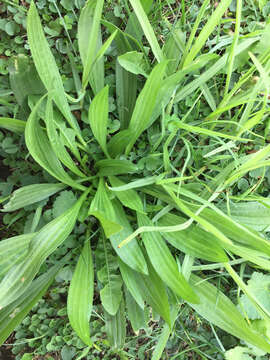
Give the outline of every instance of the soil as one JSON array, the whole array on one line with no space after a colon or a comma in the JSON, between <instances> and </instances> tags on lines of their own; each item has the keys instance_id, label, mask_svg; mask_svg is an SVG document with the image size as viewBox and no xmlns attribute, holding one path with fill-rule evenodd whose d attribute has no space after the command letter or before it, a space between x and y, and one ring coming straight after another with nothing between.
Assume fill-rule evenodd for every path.
<instances>
[{"instance_id":1,"label":"soil","mask_svg":"<svg viewBox=\"0 0 270 360\"><path fill-rule=\"evenodd\" d=\"M10 170L7 166L3 165L3 159L0 155L0 179L5 180L10 174L11 176Z\"/></svg>"},{"instance_id":2,"label":"soil","mask_svg":"<svg viewBox=\"0 0 270 360\"><path fill-rule=\"evenodd\" d=\"M11 349L9 346L2 346L0 349L0 360L14 360L15 358L16 357L12 354Z\"/></svg>"}]
</instances>

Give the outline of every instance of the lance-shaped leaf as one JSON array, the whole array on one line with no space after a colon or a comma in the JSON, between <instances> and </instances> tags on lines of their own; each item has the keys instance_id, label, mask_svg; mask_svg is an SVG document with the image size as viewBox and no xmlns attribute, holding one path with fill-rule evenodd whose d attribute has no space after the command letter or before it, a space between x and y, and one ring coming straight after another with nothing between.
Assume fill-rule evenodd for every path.
<instances>
[{"instance_id":1,"label":"lance-shaped leaf","mask_svg":"<svg viewBox=\"0 0 270 360\"><path fill-rule=\"evenodd\" d=\"M108 117L108 102L109 88L110 87L106 86L96 95L90 105L88 115L91 129L95 138L96 138L106 156L109 157L106 144L107 129Z\"/></svg>"},{"instance_id":2,"label":"lance-shaped leaf","mask_svg":"<svg viewBox=\"0 0 270 360\"><path fill-rule=\"evenodd\" d=\"M127 316L131 324L132 328L136 335L138 332L141 328L146 328L147 326L145 319L145 314L144 309L141 308L127 289L125 287L125 295L127 310Z\"/></svg>"},{"instance_id":3,"label":"lance-shaped leaf","mask_svg":"<svg viewBox=\"0 0 270 360\"><path fill-rule=\"evenodd\" d=\"M140 213L144 213L142 201L140 197L136 191L132 189L128 190L120 191L116 191L115 194L123 205ZM117 187L126 185L123 181L116 177L112 176L110 177L109 178L110 182L113 187Z\"/></svg>"},{"instance_id":4,"label":"lance-shaped leaf","mask_svg":"<svg viewBox=\"0 0 270 360\"><path fill-rule=\"evenodd\" d=\"M67 186L65 184L57 183L48 183L46 184L37 184L29 185L19 188L21 189L16 190L12 193L11 197L8 203L4 205L3 210L1 210L5 212L14 211L34 203L38 202L47 198L61 190Z\"/></svg>"},{"instance_id":5,"label":"lance-shaped leaf","mask_svg":"<svg viewBox=\"0 0 270 360\"><path fill-rule=\"evenodd\" d=\"M89 322L91 314L93 298L94 280L94 271L91 251L90 242L86 240L84 247L80 256L73 275L68 292L67 309L70 324L77 334L86 345L91 346L92 342L90 338Z\"/></svg>"},{"instance_id":6,"label":"lance-shaped leaf","mask_svg":"<svg viewBox=\"0 0 270 360\"><path fill-rule=\"evenodd\" d=\"M88 78L94 94L97 94L104 86L104 61L103 57L95 64L93 64L96 55L98 51L102 45L102 40L100 28L100 22L102 7L103 5L101 1L91 0L93 1L88 1L84 7L81 11L78 24L78 42L80 54L84 68L83 81L87 82Z\"/></svg>"},{"instance_id":7,"label":"lance-shaped leaf","mask_svg":"<svg viewBox=\"0 0 270 360\"><path fill-rule=\"evenodd\" d=\"M216 211L213 209L209 209L205 208L200 214L200 218L207 220L210 224L214 226L227 237L234 240L238 244L244 245L255 250L262 252L269 256L270 256L270 245L269 241L264 238L260 233L250 228L235 221L230 217L218 209ZM230 250L230 245L223 244ZM192 208L191 203L188 207Z\"/></svg>"},{"instance_id":8,"label":"lance-shaped leaf","mask_svg":"<svg viewBox=\"0 0 270 360\"><path fill-rule=\"evenodd\" d=\"M136 271L135 271L130 267L125 264L119 257L118 260L119 266L123 280L128 290L131 294L134 299L141 309L144 309L144 298L140 288L139 284L141 280L140 274Z\"/></svg>"},{"instance_id":9,"label":"lance-shaped leaf","mask_svg":"<svg viewBox=\"0 0 270 360\"><path fill-rule=\"evenodd\" d=\"M237 222L245 225L258 231L261 231L268 228L270 225L270 209L269 204L270 206L269 198L260 198L259 201L254 201L240 202L230 203L230 216ZM226 206L221 208L225 212L227 212Z\"/></svg>"},{"instance_id":10,"label":"lance-shaped leaf","mask_svg":"<svg viewBox=\"0 0 270 360\"><path fill-rule=\"evenodd\" d=\"M104 0L92 0L87 2L81 13L78 28L79 49L83 64L84 65L82 83L84 90L87 85L91 71L92 69L94 72L93 65L94 61L97 51L101 44L100 27L100 23L102 12ZM103 75L103 82L104 80L104 74L103 63L101 63L94 69L98 72L98 76ZM94 84L95 85L93 90L98 90L97 85L99 85L95 83L96 78L95 77L91 79L95 81L90 85Z\"/></svg>"},{"instance_id":11,"label":"lance-shaped leaf","mask_svg":"<svg viewBox=\"0 0 270 360\"><path fill-rule=\"evenodd\" d=\"M192 224L186 229L179 231L162 233L162 236L173 246L183 252L192 256L214 262L227 262L228 259L224 251L215 237L201 228L197 226ZM186 219L173 214L168 213L164 216L158 221L158 225L163 226L174 226L178 224L184 223Z\"/></svg>"},{"instance_id":12,"label":"lance-shaped leaf","mask_svg":"<svg viewBox=\"0 0 270 360\"><path fill-rule=\"evenodd\" d=\"M0 309L8 305L20 297L29 286L39 270L41 265L50 254L54 252L59 245L67 238L73 229L81 206L87 194L85 192L75 204L61 215L46 225L32 238L27 255L23 261L11 268L0 283Z\"/></svg>"},{"instance_id":13,"label":"lance-shaped leaf","mask_svg":"<svg viewBox=\"0 0 270 360\"><path fill-rule=\"evenodd\" d=\"M51 146L48 138L45 132L41 127L39 123L39 118L37 113L40 105L44 98L41 98L37 103L31 113L28 119L25 131L25 139L27 147L30 153L37 163L45 169L49 173L54 177L60 181L75 188L82 190L85 190L85 187L77 183L66 173L57 157L56 157L54 152Z\"/></svg>"},{"instance_id":14,"label":"lance-shaped leaf","mask_svg":"<svg viewBox=\"0 0 270 360\"><path fill-rule=\"evenodd\" d=\"M200 304L190 304L199 314L212 323L229 333L267 352L270 352L270 344L260 335L249 326L241 314L231 300L222 293L214 286L208 282L192 274L190 280L193 287L200 299Z\"/></svg>"},{"instance_id":15,"label":"lance-shaped leaf","mask_svg":"<svg viewBox=\"0 0 270 360\"><path fill-rule=\"evenodd\" d=\"M164 61L159 64L155 66L148 78L136 102L135 106L129 125L130 137L130 141L126 148L126 154L128 154L136 141L143 131L146 130L149 125L153 111L154 110L158 94L160 90L163 78L167 65L167 61Z\"/></svg>"},{"instance_id":16,"label":"lance-shaped leaf","mask_svg":"<svg viewBox=\"0 0 270 360\"><path fill-rule=\"evenodd\" d=\"M95 167L99 170L98 173L99 176L109 176L125 174L132 173L138 171L138 166L127 160L107 159L105 160L101 160L96 163Z\"/></svg>"},{"instance_id":17,"label":"lance-shaped leaf","mask_svg":"<svg viewBox=\"0 0 270 360\"><path fill-rule=\"evenodd\" d=\"M121 349L123 348L125 344L126 334L126 325L125 308L125 304L123 298L116 314L112 316L106 312L105 313L105 324L106 334L107 334L110 345L113 349Z\"/></svg>"},{"instance_id":18,"label":"lance-shaped leaf","mask_svg":"<svg viewBox=\"0 0 270 360\"><path fill-rule=\"evenodd\" d=\"M139 299L140 297L150 305L156 313L157 313L171 326L170 310L168 298L167 294L166 289L162 280L156 272L148 259L147 263L149 275L144 275L136 272L129 268L125 263L121 262L119 263L122 276L125 283L127 287L131 293L134 297L137 303L140 305L140 300L138 303L137 296L133 295L135 288L138 293Z\"/></svg>"},{"instance_id":19,"label":"lance-shaped leaf","mask_svg":"<svg viewBox=\"0 0 270 360\"><path fill-rule=\"evenodd\" d=\"M117 272L118 264L116 258L110 253L111 247L105 238L102 232L102 246L104 256L105 264L97 273L98 279L103 285L103 287L100 292L100 296L101 302L104 308L110 315L114 316L117 312L119 308L121 302L122 296L122 281L121 277Z\"/></svg>"},{"instance_id":20,"label":"lance-shaped leaf","mask_svg":"<svg viewBox=\"0 0 270 360\"><path fill-rule=\"evenodd\" d=\"M31 240L35 235L35 233L29 233L31 234L26 234L13 237L3 240L1 240L0 245L0 277L6 274L9 270L11 268L16 264L24 259L27 254L29 246Z\"/></svg>"},{"instance_id":21,"label":"lance-shaped leaf","mask_svg":"<svg viewBox=\"0 0 270 360\"><path fill-rule=\"evenodd\" d=\"M149 258L154 268L164 282L173 290L175 294L190 302L198 303L199 299L198 298L184 277L179 271L178 267L170 251L162 237L159 232L147 232L142 234L142 238ZM138 222L139 226L153 226L153 224L147 216L142 214L137 213Z\"/></svg>"},{"instance_id":22,"label":"lance-shaped leaf","mask_svg":"<svg viewBox=\"0 0 270 360\"><path fill-rule=\"evenodd\" d=\"M117 220L118 223L123 227L121 231L111 236L110 235L110 240L113 247L118 256L128 265L133 269L144 274L148 274L147 265L144 256L138 243L136 238L125 246L121 248L118 248L118 245L127 237L133 232L127 217L121 204L115 198L112 202Z\"/></svg>"},{"instance_id":23,"label":"lance-shaped leaf","mask_svg":"<svg viewBox=\"0 0 270 360\"><path fill-rule=\"evenodd\" d=\"M56 265L44 274L35 280L33 282L29 288L15 301L0 311L0 345L2 345L9 336L14 330L21 322L33 307L46 292L48 288L53 281L57 273L63 264L62 263Z\"/></svg>"},{"instance_id":24,"label":"lance-shaped leaf","mask_svg":"<svg viewBox=\"0 0 270 360\"><path fill-rule=\"evenodd\" d=\"M104 230L106 237L109 237L114 234L118 232L122 229L122 226L117 223L115 214L113 206L110 199L109 199L107 191L104 185L104 179L100 177L98 188L94 198L90 206L89 215L95 216L100 222Z\"/></svg>"},{"instance_id":25,"label":"lance-shaped leaf","mask_svg":"<svg viewBox=\"0 0 270 360\"><path fill-rule=\"evenodd\" d=\"M75 174L81 177L85 176L79 169L75 164L66 149L63 140L63 138L59 136L57 130L54 118L53 103L51 97L49 95L46 106L45 119L48 137L53 150L55 154L63 164ZM79 153L77 148L75 152L79 161L81 160ZM60 126L60 130L62 130L62 134L64 135L63 127ZM69 130L74 131L70 127ZM74 136L75 138L75 133Z\"/></svg>"},{"instance_id":26,"label":"lance-shaped leaf","mask_svg":"<svg viewBox=\"0 0 270 360\"><path fill-rule=\"evenodd\" d=\"M0 128L3 128L10 131L17 133L23 133L25 129L26 123L25 121L20 120L12 118L0 117Z\"/></svg>"},{"instance_id":27,"label":"lance-shaped leaf","mask_svg":"<svg viewBox=\"0 0 270 360\"><path fill-rule=\"evenodd\" d=\"M62 80L54 58L51 52L50 47L45 37L38 13L34 1L32 1L28 12L27 23L27 32L30 49L37 71L45 87L49 93L53 92L53 99L57 106L71 126L73 127L80 139L81 139L80 131L77 123L71 113L65 93Z\"/></svg>"}]
</instances>

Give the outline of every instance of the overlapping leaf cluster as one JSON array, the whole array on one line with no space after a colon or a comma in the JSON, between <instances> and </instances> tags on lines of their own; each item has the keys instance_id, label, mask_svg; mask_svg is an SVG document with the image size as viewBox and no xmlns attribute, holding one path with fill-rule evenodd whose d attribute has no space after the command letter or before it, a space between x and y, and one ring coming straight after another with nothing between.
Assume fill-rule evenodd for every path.
<instances>
[{"instance_id":1,"label":"overlapping leaf cluster","mask_svg":"<svg viewBox=\"0 0 270 360\"><path fill-rule=\"evenodd\" d=\"M37 232L10 238L0 242L0 338L2 343L36 302L45 292L61 265L55 267L46 274L36 278L42 264L71 233L78 217L88 224L86 240L70 285L67 306L70 324L87 346L92 346L89 324L96 278L100 286L100 299L105 311L108 336L113 346L121 349L125 341L125 303L130 321L136 332L140 327L139 319L143 319L144 307L148 305L165 320L161 339L153 355L153 360L160 357L176 318L179 305L184 301L209 321L231 334L269 353L270 345L263 332L250 325L230 299L202 277L195 275L194 259L211 262L214 268L224 267L264 320L269 321L269 311L254 295L231 265L247 261L265 270L270 270L270 244L263 234L253 227L247 217L249 203L242 203L231 213L223 192L252 170L269 166L270 145L264 146L254 154L237 157L228 156L221 162L223 152L230 152L232 147L257 138L252 131L268 112L270 47L261 46L269 32L269 28L240 39L239 28L242 1L237 2L235 36L228 51L223 54L201 54L201 50L230 4L230 0L222 0L201 31L196 34L209 1L205 0L187 42L176 29L161 49L147 16L153 1L129 0L132 12L125 32L102 18L103 1L90 0L80 14L78 28L78 41L83 70L81 79L77 76L78 98L74 98L65 92L61 76L44 34L35 4L31 2L27 22L28 40L37 73L43 85L40 96L32 97L28 104L31 109L27 122L18 119L0 118L0 126L12 131L24 132L27 147L33 159L59 182L54 184L35 184L16 190L9 201L4 207L4 211L15 211L30 204L43 200L67 187L73 188L78 198L75 204ZM144 155L136 156L138 140L158 122L161 124L161 135L156 144L151 144L148 155L154 155L156 148L162 148L162 167L153 176L145 177L139 164ZM104 55L114 40L118 56L115 67L117 110L121 129L112 135L107 132L109 120L109 88L105 83ZM197 168L190 177L185 175L189 161L194 150L188 139L191 133L197 142L213 138L220 145L203 157L211 159L209 167ZM177 106L198 90L212 110L205 121L188 122L195 103L183 118L178 117ZM97 158L91 151L78 120L72 112L72 105L81 109L90 98L88 118L93 140L99 145L101 155ZM231 80L235 58L245 51L249 51L252 62L240 79L232 84ZM226 66L226 75L223 99L217 104L207 84ZM269 207L266 199L260 197L256 221L260 231L269 226ZM171 143L176 137L187 152L187 158L175 168L171 161ZM95 217L99 223L97 247L91 246L90 235L92 230L89 216ZM139 24L152 52L147 56L141 34L136 38L127 30ZM112 33L106 41L102 42L101 23ZM185 254L183 264L174 256L178 251ZM249 82L256 70L260 76L255 82ZM227 119L227 115L235 110L234 119ZM138 73L144 77L142 89Z\"/></svg>"}]
</instances>

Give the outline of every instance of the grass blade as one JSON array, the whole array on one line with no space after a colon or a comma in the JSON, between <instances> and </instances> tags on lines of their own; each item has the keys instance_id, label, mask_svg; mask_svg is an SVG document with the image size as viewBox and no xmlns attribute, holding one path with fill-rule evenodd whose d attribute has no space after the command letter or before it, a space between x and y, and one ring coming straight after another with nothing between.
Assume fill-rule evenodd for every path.
<instances>
[{"instance_id":1,"label":"grass blade","mask_svg":"<svg viewBox=\"0 0 270 360\"><path fill-rule=\"evenodd\" d=\"M152 51L158 62L162 62L163 59L164 61L164 56L156 38L154 31L149 21L147 16L144 11L143 7L140 1L141 0L129 0L132 6L141 26L148 41L152 50Z\"/></svg>"},{"instance_id":2,"label":"grass blade","mask_svg":"<svg viewBox=\"0 0 270 360\"><path fill-rule=\"evenodd\" d=\"M210 18L204 26L202 30L196 39L195 43L194 44L187 55L183 64L183 68L187 66L191 63L202 48L210 35L213 31L216 26L218 25L221 18L229 6L231 2L231 0L222 0L217 8L213 13Z\"/></svg>"}]
</instances>

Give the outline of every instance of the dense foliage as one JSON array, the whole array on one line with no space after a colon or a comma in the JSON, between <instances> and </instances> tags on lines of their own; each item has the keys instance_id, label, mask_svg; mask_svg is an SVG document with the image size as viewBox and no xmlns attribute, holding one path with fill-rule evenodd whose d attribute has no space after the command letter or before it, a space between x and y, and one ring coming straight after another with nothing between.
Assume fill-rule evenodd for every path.
<instances>
[{"instance_id":1,"label":"dense foliage","mask_svg":"<svg viewBox=\"0 0 270 360\"><path fill-rule=\"evenodd\" d=\"M5 231L7 235L0 243L0 339L3 344L17 327L17 338L27 336L26 326L34 335L28 346L35 348L39 339L39 354L61 350L62 359L85 358L108 351L108 357L135 358L138 354L131 348L141 343L131 333L138 334L140 329L155 334L155 345L146 340L141 359L152 352L152 359L160 359L169 338L182 314L197 314L210 323L219 349L219 358L223 358L225 350L213 325L244 342L226 353L226 359L262 358L270 352L269 335L270 302L269 293L270 244L267 236L270 223L268 191L269 181L269 122L268 118L270 50L268 42L270 27L265 23L242 26L241 17L246 10L253 14L241 1L223 0L213 6L206 0L194 12L186 13L185 1L166 2L167 18L163 18L164 24L157 26L159 10L158 4L150 0L133 0L107 4L104 12L104 1L91 0L86 3L61 1L61 5L69 11L64 17L55 2L50 2L49 9L57 15L53 19L47 10L43 12L43 25L38 11L47 7L46 3L32 1L27 13L27 43L9 66L9 82L5 82L2 91L0 126L4 129L1 133L1 155L6 158L5 164L16 169L6 182L1 184ZM61 293L67 293L67 307L57 312L53 300L59 300ZM11 21L0 24L8 34L15 36L18 28ZM18 4L16 19L26 26L25 11ZM259 2L260 16L267 17L269 11L266 2ZM37 315L27 315L38 303L41 307ZM48 290L55 278L61 285ZM101 329L97 314L101 314L105 327ZM74 34L78 8L79 13L76 40ZM22 347L19 343L14 350L21 357ZM228 17L229 11L235 11L234 22ZM64 30L66 37L53 40ZM226 291L235 284L239 291ZM57 318L68 315L69 323ZM193 19L191 27L186 20L186 15ZM175 354L181 359L184 348ZM106 331L107 342L100 341ZM16 44L24 44L17 35ZM77 355L74 347L83 350ZM162 329L155 330L156 321ZM38 302L44 294L46 301ZM19 178L26 171L27 177Z\"/></svg>"}]
</instances>

